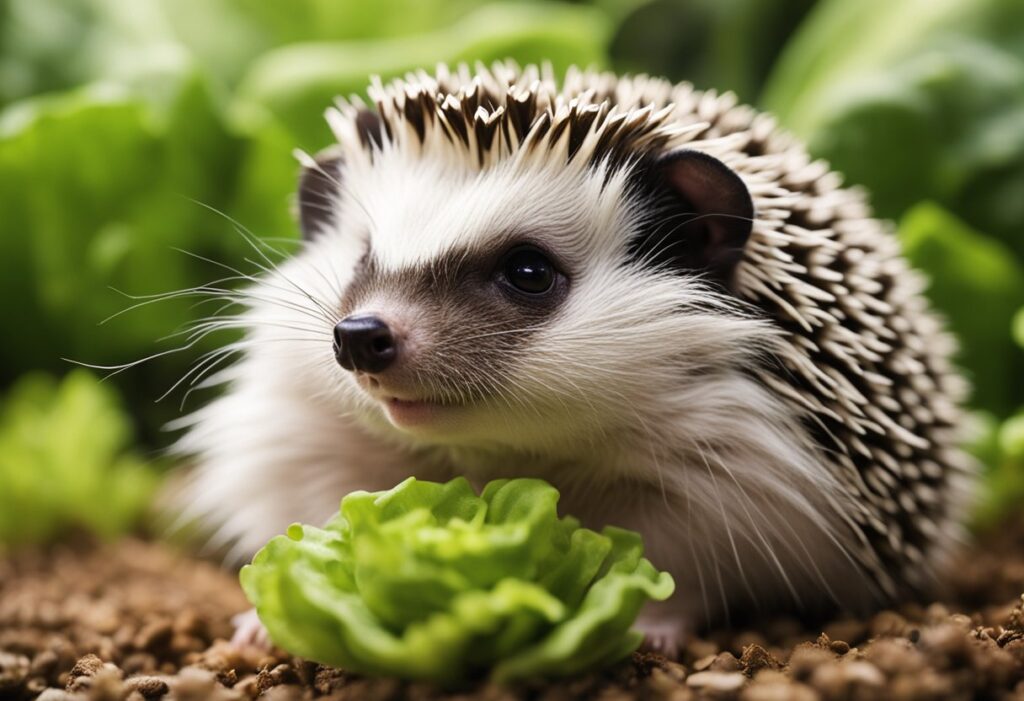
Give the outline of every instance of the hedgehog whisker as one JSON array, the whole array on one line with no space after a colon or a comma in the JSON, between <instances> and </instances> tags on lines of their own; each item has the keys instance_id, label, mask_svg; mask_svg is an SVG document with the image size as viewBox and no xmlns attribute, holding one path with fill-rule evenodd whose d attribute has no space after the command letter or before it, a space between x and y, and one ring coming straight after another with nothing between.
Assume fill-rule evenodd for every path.
<instances>
[{"instance_id":1,"label":"hedgehog whisker","mask_svg":"<svg viewBox=\"0 0 1024 701\"><path fill-rule=\"evenodd\" d=\"M334 185L339 193L344 191L343 182L332 173L328 171L314 158L308 154L300 150L296 150L296 154L303 167L313 169ZM376 222L371 212L356 198L350 196L349 200L358 206L367 219L371 227L376 227ZM333 209L317 205L323 210L333 214Z\"/></svg>"},{"instance_id":2,"label":"hedgehog whisker","mask_svg":"<svg viewBox=\"0 0 1024 701\"><path fill-rule=\"evenodd\" d=\"M189 383L189 388L183 396L178 409L182 411L193 391L207 387L205 379L211 377L211 373L223 362L257 345L249 340L242 340L203 355L210 360L206 365ZM322 342L319 338L286 337L263 340L259 343L287 343ZM204 361L202 359L184 376L163 394L157 401L161 401L177 388L188 376L196 372Z\"/></svg>"},{"instance_id":3,"label":"hedgehog whisker","mask_svg":"<svg viewBox=\"0 0 1024 701\"><path fill-rule=\"evenodd\" d=\"M298 285L282 272L279 267L271 262L269 268L247 257L245 261L256 266L269 275L277 275L279 276L309 300L316 308L309 311L316 311L324 320L333 325L336 321L336 314L331 312L325 305L304 288Z\"/></svg>"},{"instance_id":4,"label":"hedgehog whisker","mask_svg":"<svg viewBox=\"0 0 1024 701\"><path fill-rule=\"evenodd\" d=\"M268 287L286 294L295 294L294 290L276 284L266 279L260 279L245 273L225 263L179 248L172 248L186 255L222 268L236 274L239 280L246 280L262 287ZM223 290L223 294L232 294L251 298L271 303L283 303L287 300L279 300L268 297L257 297L252 290ZM315 309L311 311L308 307L296 305L293 309L302 311L315 318L323 318L323 314L317 314ZM254 263L247 258L246 262L256 265L267 273L273 274L265 268ZM300 289L301 296L306 297L315 302L304 290ZM334 318L326 318L330 322L333 326Z\"/></svg>"},{"instance_id":5,"label":"hedgehog whisker","mask_svg":"<svg viewBox=\"0 0 1024 701\"><path fill-rule=\"evenodd\" d=\"M102 378L106 380L125 371L155 359L186 351L194 347L201 339L196 339L184 345L173 349L157 352L136 360L121 364L104 365L98 364L93 364L68 358L61 358L62 361L71 363L78 366L96 370L104 370L111 371Z\"/></svg>"},{"instance_id":6,"label":"hedgehog whisker","mask_svg":"<svg viewBox=\"0 0 1024 701\"><path fill-rule=\"evenodd\" d=\"M780 518L807 557L820 581L836 603L841 603L840 598L835 595L817 566L814 559L808 550L803 540L793 528L788 519ZM841 542L830 527L823 530L826 536L839 552L855 570L860 571L863 565L851 554L849 546ZM753 507L757 508L738 479L733 475L726 462L719 457L710 446L706 446L716 458L716 462L726 471L743 495ZM844 518L842 509L829 498L828 503L840 520ZM769 504L776 516L780 516L779 511ZM868 586L874 588L873 583L869 582Z\"/></svg>"},{"instance_id":7,"label":"hedgehog whisker","mask_svg":"<svg viewBox=\"0 0 1024 701\"><path fill-rule=\"evenodd\" d=\"M191 296L210 297L224 291L219 288L209 287L240 278L228 277L216 280L189 288L185 288L178 290L150 295L133 295L113 287L107 288L129 299L142 300L108 316L100 321L98 325L103 325L122 315L154 303Z\"/></svg>"},{"instance_id":8,"label":"hedgehog whisker","mask_svg":"<svg viewBox=\"0 0 1024 701\"><path fill-rule=\"evenodd\" d=\"M686 537L691 554L691 562L696 568L701 597L705 612L711 610L703 571L702 558L698 557L697 550L697 544L698 538L692 537ZM692 503L692 496L693 490L689 488L689 481L693 478L689 471L683 471L684 479L687 483L684 493L686 502L686 533L695 533L693 522L694 511ZM717 556L713 548L711 552L713 558ZM699 539L704 543L707 539Z\"/></svg>"},{"instance_id":9,"label":"hedgehog whisker","mask_svg":"<svg viewBox=\"0 0 1024 701\"><path fill-rule=\"evenodd\" d=\"M269 249L284 258L282 253L268 244L258 245L259 238L246 227L226 213L213 206L194 199L189 198L194 203L220 216L233 225L235 232L266 262L266 266L257 263L248 258L244 261L254 265L269 274L276 274L313 303L324 314L324 318L330 322L332 315L323 304L304 288L297 284L281 271L279 266L267 256L263 249Z\"/></svg>"},{"instance_id":10,"label":"hedgehog whisker","mask_svg":"<svg viewBox=\"0 0 1024 701\"><path fill-rule=\"evenodd\" d=\"M183 383L187 381L191 376L196 375L197 379L203 376L202 368L216 366L216 361L211 366L210 361L219 358L230 357L240 351L239 344L232 343L217 349L205 353L194 363L190 369L186 372L172 385L162 394L156 400L157 403L161 402ZM184 408L184 402L187 397L187 393L179 409ZM195 385L192 381L191 385Z\"/></svg>"},{"instance_id":11,"label":"hedgehog whisker","mask_svg":"<svg viewBox=\"0 0 1024 701\"><path fill-rule=\"evenodd\" d=\"M727 516L724 504L717 480L705 453L701 447L699 441L695 439L691 442L696 449L703 463L708 474L712 479L722 521L725 525L728 539L738 571L745 587L752 601L758 601L743 566L732 530L731 519ZM728 608L726 608L727 613L728 617Z\"/></svg>"}]
</instances>

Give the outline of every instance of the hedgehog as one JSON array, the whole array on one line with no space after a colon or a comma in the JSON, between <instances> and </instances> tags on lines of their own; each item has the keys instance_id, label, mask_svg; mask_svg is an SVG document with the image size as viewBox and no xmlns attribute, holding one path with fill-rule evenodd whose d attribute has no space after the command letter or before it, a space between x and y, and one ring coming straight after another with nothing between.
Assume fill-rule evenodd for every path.
<instances>
[{"instance_id":1,"label":"hedgehog","mask_svg":"<svg viewBox=\"0 0 1024 701\"><path fill-rule=\"evenodd\" d=\"M541 477L561 490L560 509L594 528L612 524L641 532L648 557L677 581L673 599L644 611L640 623L652 648L670 652L695 628L781 611L860 612L932 589L957 543L975 468L957 444L966 383L951 362L956 345L924 297L925 279L907 265L889 225L873 218L866 198L774 123L733 96L654 78L571 68L559 82L550 68L502 63L414 72L388 83L374 78L367 95L338 101L325 115L337 143L315 156L302 154L296 208L303 239L298 250L228 299L244 306L242 313L206 321L206 328L243 328L245 337L222 350L238 358L211 377L225 392L181 422L180 450L195 466L178 496L184 518L206 524L213 542L241 561L294 521L324 521L349 491L387 489L404 479Z\"/></svg>"}]
</instances>

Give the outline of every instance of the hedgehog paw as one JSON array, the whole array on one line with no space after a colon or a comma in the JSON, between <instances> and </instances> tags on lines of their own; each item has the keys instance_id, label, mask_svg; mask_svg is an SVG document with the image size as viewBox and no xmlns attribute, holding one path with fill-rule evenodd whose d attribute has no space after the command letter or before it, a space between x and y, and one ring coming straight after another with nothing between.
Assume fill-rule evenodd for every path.
<instances>
[{"instance_id":1,"label":"hedgehog paw","mask_svg":"<svg viewBox=\"0 0 1024 701\"><path fill-rule=\"evenodd\" d=\"M659 654L671 660L678 660L684 647L690 636L689 626L684 619L661 615L659 616L642 616L637 622L637 627L644 635L644 640L641 646L642 651Z\"/></svg>"},{"instance_id":2,"label":"hedgehog paw","mask_svg":"<svg viewBox=\"0 0 1024 701\"><path fill-rule=\"evenodd\" d=\"M236 648L253 647L264 650L270 650L272 645L267 631L259 619L255 609L251 609L245 612L235 615L232 619L232 624L236 627L231 642Z\"/></svg>"}]
</instances>

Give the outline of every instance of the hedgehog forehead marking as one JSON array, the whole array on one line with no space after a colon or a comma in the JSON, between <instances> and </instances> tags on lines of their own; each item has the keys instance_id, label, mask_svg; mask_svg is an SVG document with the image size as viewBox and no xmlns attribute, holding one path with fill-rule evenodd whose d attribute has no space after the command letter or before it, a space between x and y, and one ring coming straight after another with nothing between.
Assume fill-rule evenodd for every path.
<instances>
[{"instance_id":1,"label":"hedgehog forehead marking","mask_svg":"<svg viewBox=\"0 0 1024 701\"><path fill-rule=\"evenodd\" d=\"M345 226L368 232L369 244L384 270L427 266L457 250L496 255L519 242L542 246L577 270L596 260L623 254L633 224L624 172L605 178L602 172L565 173L556 167L523 171L506 162L470 177L427 159L410 160L403 152L379 153L375 167L357 176L345 178L346 196L353 206L343 205ZM372 221L363 213L373 212Z\"/></svg>"},{"instance_id":2,"label":"hedgehog forehead marking","mask_svg":"<svg viewBox=\"0 0 1024 701\"><path fill-rule=\"evenodd\" d=\"M586 167L603 161L615 165L649 153L656 153L685 144L708 126L697 119L682 120L676 113L676 101L692 92L688 86L673 86L666 81L642 77L621 79L610 73L570 69L559 88L549 67L528 66L522 69L511 63L498 63L489 69L479 64L472 74L465 64L452 72L442 64L433 76L422 70L387 84L375 79L368 92L381 119L380 141L367 137L364 104L359 97L343 100L327 112L327 120L352 161L369 160L389 149L399 149L444 160L464 168L480 170L510 158L522 163L541 161Z\"/></svg>"}]
</instances>

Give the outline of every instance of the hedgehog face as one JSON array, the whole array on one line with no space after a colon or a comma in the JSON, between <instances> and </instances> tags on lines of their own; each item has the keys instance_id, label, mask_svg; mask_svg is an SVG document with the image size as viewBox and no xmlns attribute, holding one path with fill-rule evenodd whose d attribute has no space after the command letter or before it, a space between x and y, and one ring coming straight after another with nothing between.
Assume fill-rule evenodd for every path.
<instances>
[{"instance_id":1,"label":"hedgehog face","mask_svg":"<svg viewBox=\"0 0 1024 701\"><path fill-rule=\"evenodd\" d=\"M446 86L424 75L420 85L375 86L377 113L344 104L327 114L340 144L314 160L307 158L299 192L300 220L312 247L305 264L331 266L318 277L339 281L331 305L338 318L331 337L338 369L319 384L343 383L347 401L356 401L404 432L445 443L506 444L510 439L550 453L553 445L637 424L636 407L691 371L698 374L728 364L732 353L720 345L733 321L739 334L748 320L727 288L751 230L753 208L744 182L724 164L687 142L695 128L669 121L673 106L648 103L617 108L590 92L565 103L547 83L524 88L531 76L524 72L515 84Z\"/></svg>"},{"instance_id":2,"label":"hedgehog face","mask_svg":"<svg viewBox=\"0 0 1024 701\"><path fill-rule=\"evenodd\" d=\"M303 222L315 221L325 202L334 215L309 232L315 245L327 239L352 260L343 274L345 284L333 305L338 317L332 346L343 382L399 430L429 441L475 444L527 443L550 452L552 444L582 441L635 422L635 404L663 389L665 378L720 365L729 353L703 339L724 337L720 328L743 317L722 286L706 280L725 251L708 242L715 232L703 226L682 226L696 205L670 182L686 168L709 164L714 171L687 173L688 179L715 179L715 172L743 187L726 167L699 154L618 168L567 169L558 160L529 166L506 161L480 172L394 151L379 154L370 168L335 167L330 195L305 182L299 201L318 205L302 208Z\"/></svg>"},{"instance_id":3,"label":"hedgehog face","mask_svg":"<svg viewBox=\"0 0 1024 701\"><path fill-rule=\"evenodd\" d=\"M344 377L378 405L392 424L405 431L444 439L489 440L513 427L530 428L524 412L548 424L572 405L563 380L575 373L571 365L586 358L568 356L573 329L565 324L581 301L629 255L622 230L630 228L620 180L606 185L597 174L581 178L545 169L528 173L501 167L483 174L440 168L436 164L411 162L398 156L378 161L370 173L345 173L346 191L341 201L337 227L325 236L358 242L360 253L335 307L339 318L333 334L335 355ZM549 360L539 365L531 361L540 344ZM551 374L564 377L552 385Z\"/></svg>"}]
</instances>

